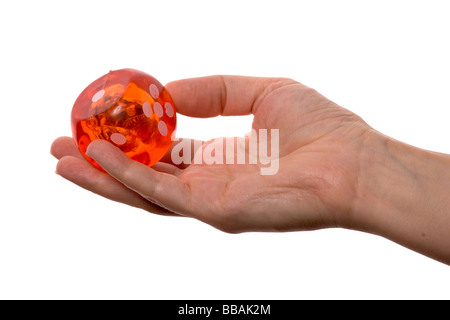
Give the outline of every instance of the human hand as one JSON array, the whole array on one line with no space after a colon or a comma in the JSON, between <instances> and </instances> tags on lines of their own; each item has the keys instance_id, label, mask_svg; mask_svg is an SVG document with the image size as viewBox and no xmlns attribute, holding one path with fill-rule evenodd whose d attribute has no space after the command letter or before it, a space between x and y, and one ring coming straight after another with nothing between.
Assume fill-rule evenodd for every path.
<instances>
[{"instance_id":1,"label":"human hand","mask_svg":"<svg viewBox=\"0 0 450 320\"><path fill-rule=\"evenodd\" d=\"M371 128L355 114L338 106L312 89L290 79L276 78L256 78L232 76L214 76L176 81L167 85L179 113L194 117L209 117L254 114L253 128L257 134L260 129L279 129L279 156L278 171L272 175L261 175L262 164L187 164L175 165L170 153L152 168L131 160L115 146L104 140L92 141L86 153L104 168L107 173L97 170L82 157L71 138L59 137L52 145L51 152L58 160L57 173L69 180L104 197L159 214L193 217L224 231L232 233L248 231L283 231L306 230L329 227L343 227L377 234L450 265L450 197L450 156L415 148L385 136ZM212 142L206 142L201 147L202 153ZM247 160L251 149L246 149Z\"/></svg>"},{"instance_id":2,"label":"human hand","mask_svg":"<svg viewBox=\"0 0 450 320\"><path fill-rule=\"evenodd\" d=\"M279 171L273 175L261 175L261 164L195 164L176 166L169 155L151 168L131 160L117 148L108 142L100 140L93 141L88 147L87 154L103 167L107 173L101 172L88 163L78 151L72 139L67 137L58 138L52 145L52 154L59 159L57 173L78 185L110 199L159 214L172 214L196 218L226 232L307 230L325 227L351 225L361 169L361 154L365 149L366 138L374 132L367 124L354 114L330 101L314 90L290 79L278 78L260 78L229 76L213 76L172 82L166 86L172 97L179 113L189 116L205 118L221 115L228 116L254 114L253 128L257 134L260 129L279 129Z\"/></svg>"}]
</instances>

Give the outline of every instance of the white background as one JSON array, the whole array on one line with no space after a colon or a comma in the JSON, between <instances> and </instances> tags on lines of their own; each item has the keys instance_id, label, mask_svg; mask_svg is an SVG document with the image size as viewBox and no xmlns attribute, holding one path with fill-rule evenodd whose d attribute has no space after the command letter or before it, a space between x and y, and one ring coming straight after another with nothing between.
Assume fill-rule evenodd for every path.
<instances>
[{"instance_id":1,"label":"white background","mask_svg":"<svg viewBox=\"0 0 450 320\"><path fill-rule=\"evenodd\" d=\"M164 1L2 1L0 5L0 122L1 169L0 216L0 298L57 299L373 299L450 299L450 268L380 237L353 231L336 229L278 234L256 233L228 235L192 219L161 217L101 198L66 181L54 173L56 161L49 153L51 143L57 136L70 135L70 112L76 97L89 83L110 70L129 67L150 73L163 83L182 78L218 74L290 77L314 88L332 100L360 115L372 126L385 134L419 147L449 154L450 78L450 5L446 1ZM250 130L251 117L192 120L178 117L178 136L209 139L218 136L243 135Z\"/></svg>"}]
</instances>

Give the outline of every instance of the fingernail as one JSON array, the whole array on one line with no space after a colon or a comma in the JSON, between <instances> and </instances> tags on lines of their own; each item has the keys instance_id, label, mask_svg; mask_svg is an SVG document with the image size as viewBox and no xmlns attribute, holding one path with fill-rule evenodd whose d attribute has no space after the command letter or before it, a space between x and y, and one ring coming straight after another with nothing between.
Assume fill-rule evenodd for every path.
<instances>
[{"instance_id":1,"label":"fingernail","mask_svg":"<svg viewBox=\"0 0 450 320\"><path fill-rule=\"evenodd\" d=\"M92 158L91 155L91 148L92 150L91 145L93 143L89 143L89 145L87 147L85 154L88 156Z\"/></svg>"}]
</instances>

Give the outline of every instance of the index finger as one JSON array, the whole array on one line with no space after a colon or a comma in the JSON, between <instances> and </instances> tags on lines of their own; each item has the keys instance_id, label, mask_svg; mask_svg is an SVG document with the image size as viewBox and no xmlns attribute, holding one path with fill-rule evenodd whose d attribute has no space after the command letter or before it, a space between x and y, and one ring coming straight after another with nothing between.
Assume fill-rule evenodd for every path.
<instances>
[{"instance_id":1,"label":"index finger","mask_svg":"<svg viewBox=\"0 0 450 320\"><path fill-rule=\"evenodd\" d=\"M283 85L288 81L292 84L293 80L278 78L248 77L246 76L230 76L217 75L211 76L178 80L169 83L165 86L169 92L179 113L187 116L203 118L214 117L219 115L228 116L233 116L254 114L259 104L263 99L266 94Z\"/></svg>"}]
</instances>

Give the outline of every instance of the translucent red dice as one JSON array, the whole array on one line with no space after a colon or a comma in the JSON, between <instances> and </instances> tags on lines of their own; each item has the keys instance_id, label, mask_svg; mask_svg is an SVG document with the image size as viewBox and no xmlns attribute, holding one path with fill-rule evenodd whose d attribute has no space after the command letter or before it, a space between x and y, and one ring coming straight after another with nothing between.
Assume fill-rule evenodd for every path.
<instances>
[{"instance_id":1,"label":"translucent red dice","mask_svg":"<svg viewBox=\"0 0 450 320\"><path fill-rule=\"evenodd\" d=\"M93 82L80 94L75 103L72 110L71 122L73 137L82 155L95 166L100 167L96 162L85 154L87 147L92 140L103 139L109 141L119 148L132 159L151 166L160 160L167 152L171 146L176 125L176 112L174 104L167 90L153 77L143 72L132 69L120 69L122 70L111 71Z\"/></svg>"}]
</instances>

